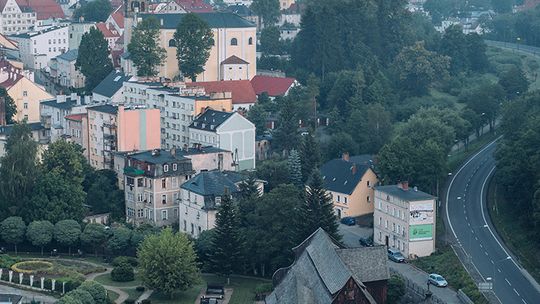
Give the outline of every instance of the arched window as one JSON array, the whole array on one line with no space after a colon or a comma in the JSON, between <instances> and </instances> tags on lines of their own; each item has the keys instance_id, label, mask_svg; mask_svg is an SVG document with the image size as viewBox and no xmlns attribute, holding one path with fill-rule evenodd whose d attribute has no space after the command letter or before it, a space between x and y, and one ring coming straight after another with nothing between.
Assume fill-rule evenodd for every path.
<instances>
[{"instance_id":1,"label":"arched window","mask_svg":"<svg viewBox=\"0 0 540 304\"><path fill-rule=\"evenodd\" d=\"M231 41L230 45L231 44L233 46L239 45L238 44L238 42L236 38L232 38Z\"/></svg>"},{"instance_id":2,"label":"arched window","mask_svg":"<svg viewBox=\"0 0 540 304\"><path fill-rule=\"evenodd\" d=\"M248 44L251 45L253 44L253 39L251 36L248 40Z\"/></svg>"},{"instance_id":3,"label":"arched window","mask_svg":"<svg viewBox=\"0 0 540 304\"><path fill-rule=\"evenodd\" d=\"M175 39L170 39L168 43L168 46L171 47L175 47L177 46L176 41Z\"/></svg>"}]
</instances>

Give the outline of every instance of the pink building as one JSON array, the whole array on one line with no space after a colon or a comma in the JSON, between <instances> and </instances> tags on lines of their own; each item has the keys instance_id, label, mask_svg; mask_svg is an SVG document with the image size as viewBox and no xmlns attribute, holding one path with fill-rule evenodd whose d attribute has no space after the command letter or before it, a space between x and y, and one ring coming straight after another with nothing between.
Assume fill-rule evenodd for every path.
<instances>
[{"instance_id":1,"label":"pink building","mask_svg":"<svg viewBox=\"0 0 540 304\"><path fill-rule=\"evenodd\" d=\"M156 149L160 148L161 141L160 120L160 113L159 109L149 109L138 106L131 108L122 106L104 105L101 105L87 108L88 112L88 131L89 137L88 151L90 164L97 169L113 169L113 164L114 152L124 152Z\"/></svg>"}]
</instances>

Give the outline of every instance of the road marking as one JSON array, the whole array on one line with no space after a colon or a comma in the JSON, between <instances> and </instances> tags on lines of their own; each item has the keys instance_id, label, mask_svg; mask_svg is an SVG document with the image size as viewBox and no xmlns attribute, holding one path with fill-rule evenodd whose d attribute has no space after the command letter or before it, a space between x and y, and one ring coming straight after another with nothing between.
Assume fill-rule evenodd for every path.
<instances>
[{"instance_id":1,"label":"road marking","mask_svg":"<svg viewBox=\"0 0 540 304\"><path fill-rule=\"evenodd\" d=\"M512 286L510 282L509 282L507 278L505 278L505 280L508 284L508 285Z\"/></svg>"},{"instance_id":2,"label":"road marking","mask_svg":"<svg viewBox=\"0 0 540 304\"><path fill-rule=\"evenodd\" d=\"M497 269L499 273L503 272L499 269Z\"/></svg>"},{"instance_id":3,"label":"road marking","mask_svg":"<svg viewBox=\"0 0 540 304\"><path fill-rule=\"evenodd\" d=\"M503 136L500 136L497 138L489 144L487 145L479 151L473 156L464 164L463 164L452 178L449 185L447 191L445 208L447 220L450 226L452 232L455 238L457 238L456 234L449 216L448 208L450 191L452 187L454 181L456 177L470 162L487 149L499 140Z\"/></svg>"},{"instance_id":4,"label":"road marking","mask_svg":"<svg viewBox=\"0 0 540 304\"><path fill-rule=\"evenodd\" d=\"M494 264L494 261L492 260L489 261L493 264Z\"/></svg>"},{"instance_id":5,"label":"road marking","mask_svg":"<svg viewBox=\"0 0 540 304\"><path fill-rule=\"evenodd\" d=\"M486 256L488 256L488 252L486 251L484 252Z\"/></svg>"},{"instance_id":6,"label":"road marking","mask_svg":"<svg viewBox=\"0 0 540 304\"><path fill-rule=\"evenodd\" d=\"M475 240L478 241L478 239L475 235Z\"/></svg>"},{"instance_id":7,"label":"road marking","mask_svg":"<svg viewBox=\"0 0 540 304\"><path fill-rule=\"evenodd\" d=\"M522 301L524 304L528 304L527 303L523 298Z\"/></svg>"},{"instance_id":8,"label":"road marking","mask_svg":"<svg viewBox=\"0 0 540 304\"><path fill-rule=\"evenodd\" d=\"M483 248L483 246L484 245L480 244L480 247Z\"/></svg>"},{"instance_id":9,"label":"road marking","mask_svg":"<svg viewBox=\"0 0 540 304\"><path fill-rule=\"evenodd\" d=\"M519 297L520 295L516 289L514 288L513 289L514 291Z\"/></svg>"},{"instance_id":10,"label":"road marking","mask_svg":"<svg viewBox=\"0 0 540 304\"><path fill-rule=\"evenodd\" d=\"M484 197L484 190L486 186L487 182L497 167L495 165L490 171L486 177L486 178L483 183L481 188L481 192L480 205L482 217L484 221L484 224L487 225L487 228L497 243L507 256L511 256L510 255L499 241L488 224L485 216L484 207L483 209L484 203L483 205ZM519 272L520 268L513 258L511 260L512 262L516 267Z\"/></svg>"}]
</instances>

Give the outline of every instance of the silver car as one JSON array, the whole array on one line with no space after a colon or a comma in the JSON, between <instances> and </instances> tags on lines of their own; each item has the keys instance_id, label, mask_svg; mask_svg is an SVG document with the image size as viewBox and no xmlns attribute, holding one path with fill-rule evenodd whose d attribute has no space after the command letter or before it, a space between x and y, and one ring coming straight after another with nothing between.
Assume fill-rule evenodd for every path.
<instances>
[{"instance_id":1,"label":"silver car","mask_svg":"<svg viewBox=\"0 0 540 304\"><path fill-rule=\"evenodd\" d=\"M429 275L428 283L434 285L438 287L444 287L448 286L448 282L440 275L434 273Z\"/></svg>"}]
</instances>

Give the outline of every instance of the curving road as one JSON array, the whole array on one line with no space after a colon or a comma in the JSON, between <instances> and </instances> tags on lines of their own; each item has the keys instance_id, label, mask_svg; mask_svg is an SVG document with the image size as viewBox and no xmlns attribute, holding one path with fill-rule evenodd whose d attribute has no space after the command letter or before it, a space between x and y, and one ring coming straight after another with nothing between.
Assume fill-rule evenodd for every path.
<instances>
[{"instance_id":1,"label":"curving road","mask_svg":"<svg viewBox=\"0 0 540 304\"><path fill-rule=\"evenodd\" d=\"M446 221L450 227L450 231L485 282L488 278L492 278L494 292L502 304L535 304L540 303L540 290L537 283L524 271L500 239L491 223L486 205L486 195L488 182L495 170L494 152L496 147L496 142L492 142L467 161L453 176L445 193L446 203L445 207Z\"/></svg>"}]
</instances>

